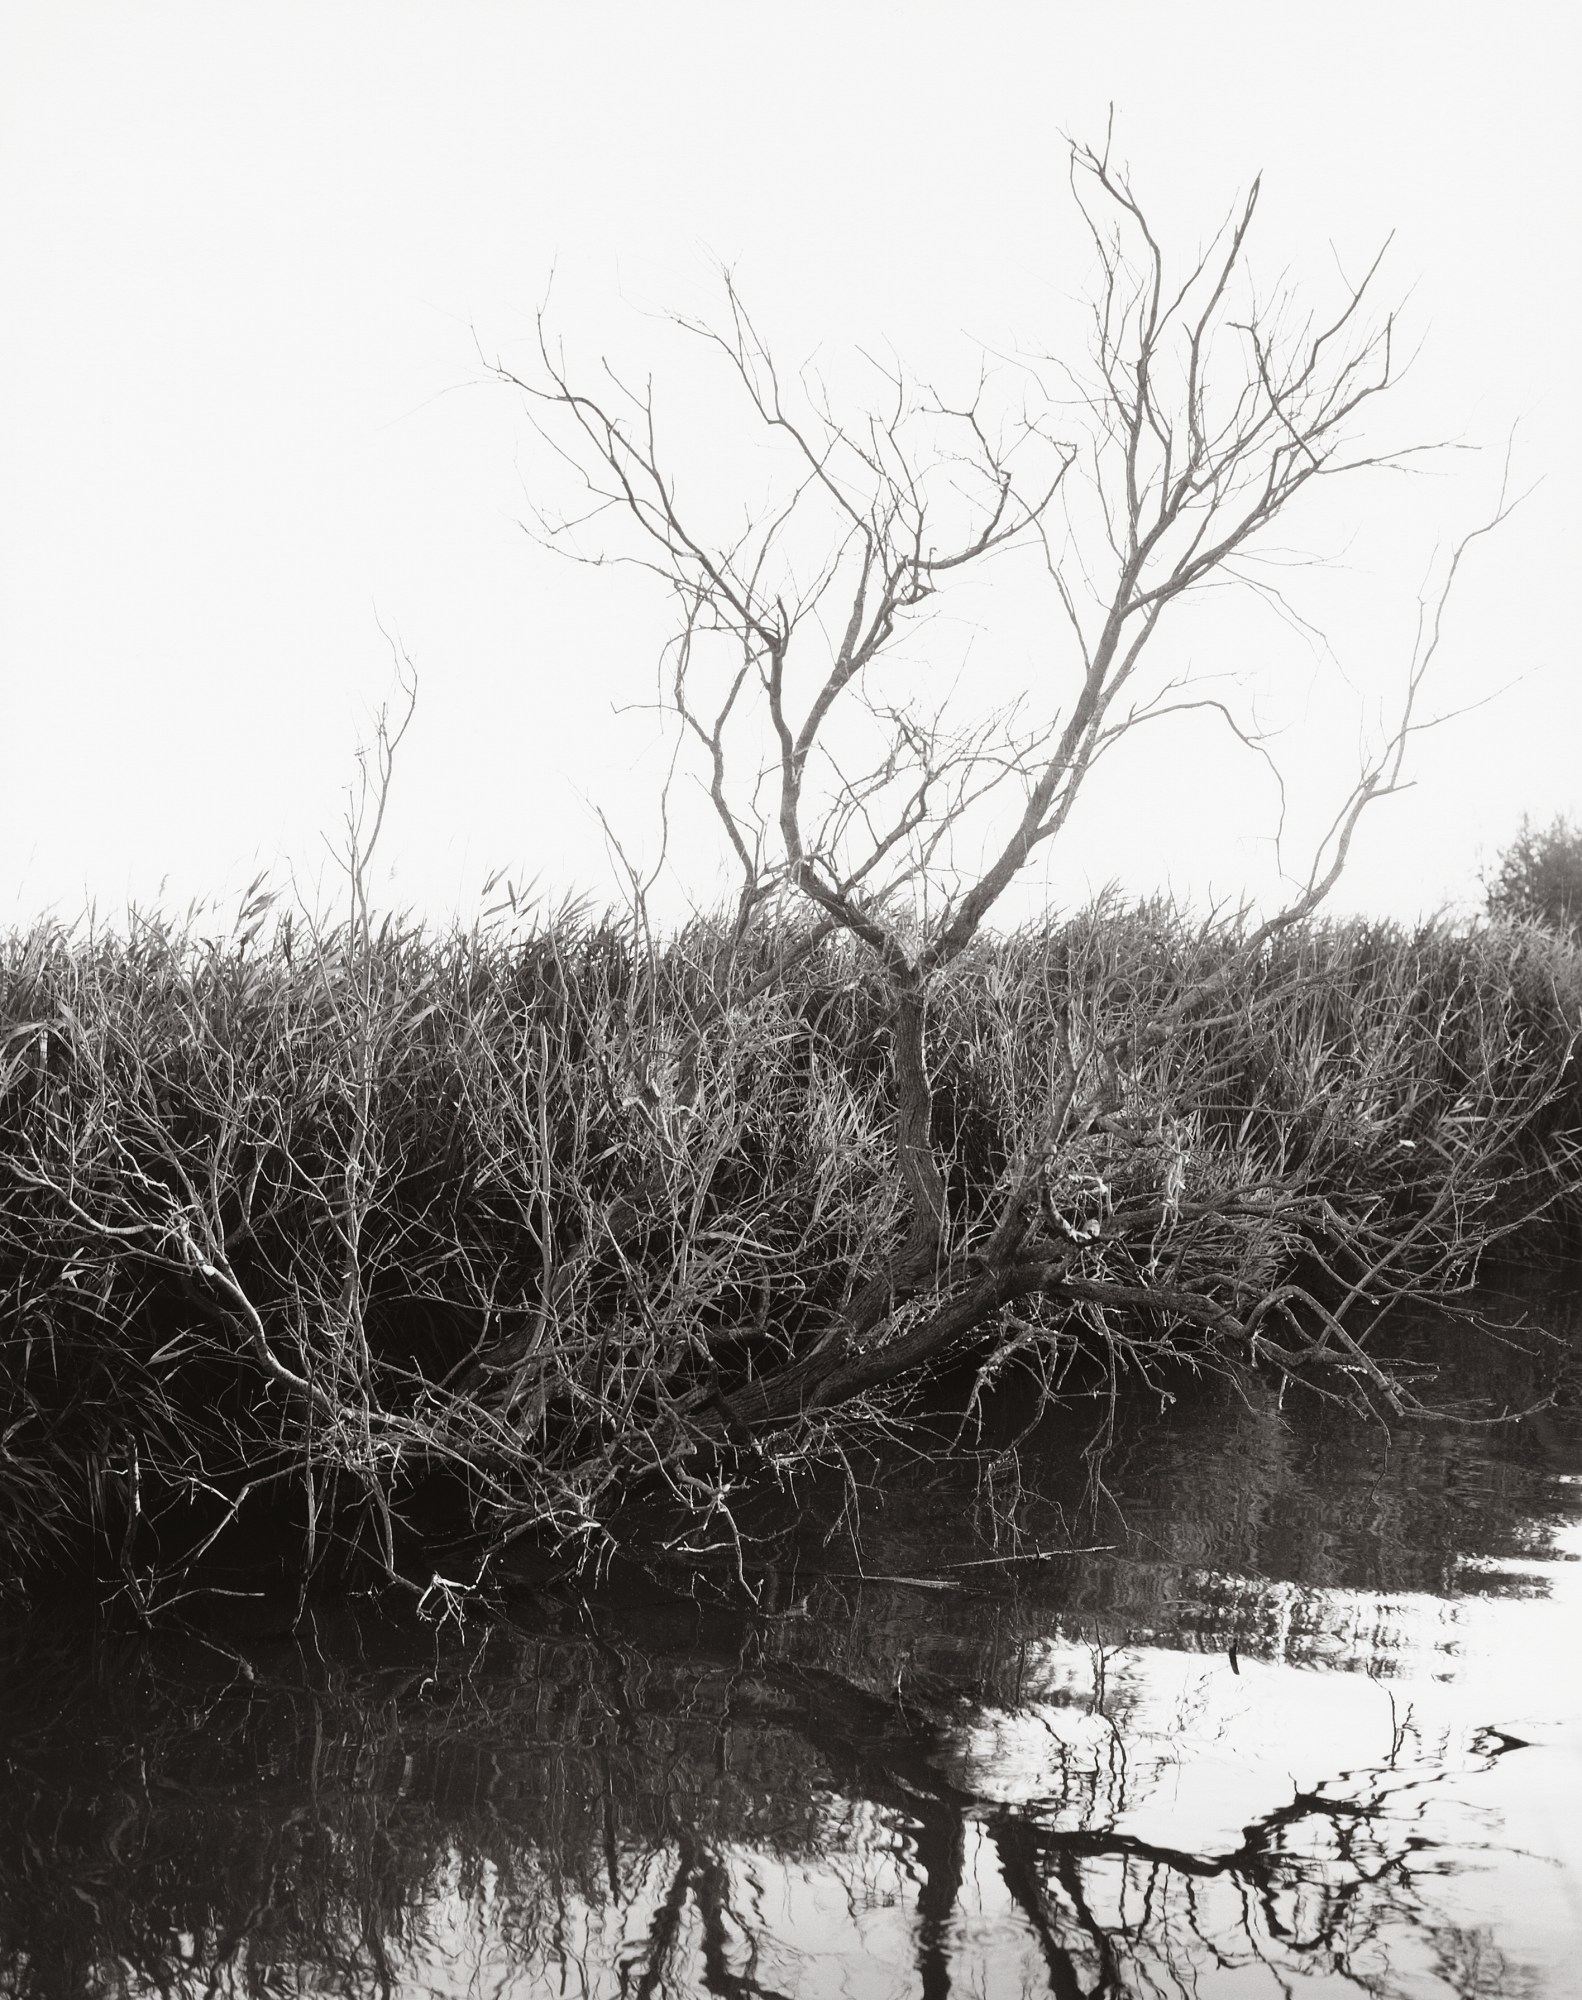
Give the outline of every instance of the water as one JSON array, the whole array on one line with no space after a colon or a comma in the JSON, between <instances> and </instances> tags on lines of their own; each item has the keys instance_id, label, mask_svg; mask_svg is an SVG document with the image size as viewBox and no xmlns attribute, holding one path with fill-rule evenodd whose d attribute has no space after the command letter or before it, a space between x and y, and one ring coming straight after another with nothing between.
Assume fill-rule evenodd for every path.
<instances>
[{"instance_id":1,"label":"water","mask_svg":"<svg viewBox=\"0 0 1582 2000\"><path fill-rule=\"evenodd\" d=\"M1582 1407L1577 1316L1547 1311L1569 1344L1532 1353L1429 1328L1439 1418L1383 1432L1333 1407L1210 1384L1086 1405L1009 1467L987 1458L888 1467L881 1483L811 1493L805 1531L758 1572L759 1613L678 1597L695 1564L601 1598L522 1596L491 1623L401 1628L349 1605L272 1634L249 1606L201 1630L119 1638L39 1617L0 1643L0 1994L226 1994L886 1996L1541 1996L1582 1994ZM1494 1429L1456 1418L1522 1406L1553 1390L1553 1407ZM690 1588L718 1596L726 1574L717 1564ZM1083 1455L1106 1416L1108 1449Z\"/></svg>"}]
</instances>

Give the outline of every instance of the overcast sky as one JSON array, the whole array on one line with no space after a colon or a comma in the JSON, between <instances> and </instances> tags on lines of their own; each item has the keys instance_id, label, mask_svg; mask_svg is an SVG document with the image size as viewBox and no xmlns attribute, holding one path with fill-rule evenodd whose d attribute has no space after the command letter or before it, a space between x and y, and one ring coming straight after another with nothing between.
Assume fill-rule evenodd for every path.
<instances>
[{"instance_id":1,"label":"overcast sky","mask_svg":"<svg viewBox=\"0 0 1582 2000\"><path fill-rule=\"evenodd\" d=\"M398 776L383 895L435 913L470 910L496 867L555 892L610 888L598 807L640 844L664 766L647 701L667 607L638 577L560 563L520 528L554 471L483 356L524 368L545 291L570 353L652 365L665 414L703 467L728 418L667 364L664 310L707 311L727 262L784 359L878 347L947 373L975 342L1004 355L1048 344L1091 276L1069 214L1063 134L1099 134L1114 103L1118 150L1172 242L1191 249L1261 170L1257 268L1322 291L1394 233L1386 279L1420 348L1385 431L1484 447L1439 457L1419 476L1352 488L1347 518L1314 523L1335 662L1270 652L1287 685L1280 753L1316 800L1343 777L1347 747L1404 670L1417 591L1430 554L1488 511L1511 426L1525 505L1469 565L1441 660L1444 706L1511 689L1422 743L1415 789L1375 815L1338 905L1404 914L1476 898L1476 875L1521 818L1582 809L1582 686L1572 598L1582 523L1576 10L1557 4L1192 5L457 5L48 5L0 13L0 906L12 916L228 893L259 868L314 879L398 642L420 672L420 706ZM1200 736L1160 737L1105 786L1044 877L1058 901L1105 884L1219 898L1268 888L1268 790ZM1037 673L1038 641L1014 621L1006 659ZM679 856L692 894L714 893L704 851ZM1193 661L1213 655L1213 623L1197 619ZM998 644L989 607L973 645Z\"/></svg>"}]
</instances>

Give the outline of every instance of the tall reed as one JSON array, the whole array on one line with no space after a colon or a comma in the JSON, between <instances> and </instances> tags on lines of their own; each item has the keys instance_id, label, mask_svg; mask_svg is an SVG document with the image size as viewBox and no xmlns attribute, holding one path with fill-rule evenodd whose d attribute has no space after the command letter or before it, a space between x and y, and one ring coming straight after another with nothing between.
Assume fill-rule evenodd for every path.
<instances>
[{"instance_id":1,"label":"tall reed","mask_svg":"<svg viewBox=\"0 0 1582 2000\"><path fill-rule=\"evenodd\" d=\"M0 939L0 1507L14 1586L68 1563L97 1565L147 1615L255 1560L300 1581L356 1561L440 1598L473 1579L477 1551L527 1533L567 1561L605 1551L634 1492L657 1492L707 1540L731 1507L720 1399L791 1364L881 1261L906 1219L893 1165L882 994L848 946L810 934L695 924L660 944L574 912L519 938L385 926L244 928L227 937L147 916L116 932L42 924ZM1235 934L1150 905L979 942L930 994L935 1119L955 1232L968 1242L1036 1149L1073 1048L1110 1072L1103 1110L1062 1148L1040 1195L1070 1254L1070 1287L963 1333L960 1357L1053 1369L1083 1343L1255 1365L1262 1351L1290 1361L1290 1327L1341 1302L1354 1329L1401 1280L1434 1292L1462 1285L1503 1233L1535 1224L1574 1230L1582 1213L1582 1087L1572 1049L1582 1021L1582 958L1542 931L1315 923L1240 958ZM1150 1037L1171 996L1223 963L1228 981L1213 1007ZM1205 1296L1268 1343L1232 1357L1214 1323L1170 1303ZM773 1466L809 1445L794 1426L741 1461Z\"/></svg>"}]
</instances>

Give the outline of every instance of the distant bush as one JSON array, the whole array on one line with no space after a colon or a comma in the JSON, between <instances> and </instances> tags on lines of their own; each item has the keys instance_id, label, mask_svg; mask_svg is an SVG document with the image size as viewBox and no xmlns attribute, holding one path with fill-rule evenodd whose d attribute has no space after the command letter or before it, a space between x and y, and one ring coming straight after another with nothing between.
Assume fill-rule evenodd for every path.
<instances>
[{"instance_id":1,"label":"distant bush","mask_svg":"<svg viewBox=\"0 0 1582 2000\"><path fill-rule=\"evenodd\" d=\"M1565 817L1559 815L1545 828L1535 828L1525 816L1517 837L1503 853L1495 870L1484 881L1488 914L1497 919L1542 923L1582 942L1582 832Z\"/></svg>"}]
</instances>

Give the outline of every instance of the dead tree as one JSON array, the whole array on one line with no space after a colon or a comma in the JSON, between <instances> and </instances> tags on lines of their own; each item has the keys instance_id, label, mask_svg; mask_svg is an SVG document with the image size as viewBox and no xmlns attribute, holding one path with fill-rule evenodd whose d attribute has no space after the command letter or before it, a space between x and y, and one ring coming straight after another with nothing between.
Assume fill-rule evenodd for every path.
<instances>
[{"instance_id":1,"label":"dead tree","mask_svg":"<svg viewBox=\"0 0 1582 2000\"><path fill-rule=\"evenodd\" d=\"M1226 999L1225 961L1180 992L1120 1049L1051 1022L1066 1051L1042 1137L1015 1166L989 1216L953 1217L933 1129L928 1029L930 987L976 941L1029 861L1060 838L1100 762L1167 717L1209 710L1259 756L1269 755L1247 719L1192 671L1161 677L1159 637L1182 602L1211 586L1248 582L1238 565L1269 543L1309 488L1398 466L1403 455L1370 445L1363 421L1394 379L1394 316L1377 303L1378 260L1316 315L1289 293L1261 296L1247 264L1258 184L1199 255L1174 261L1111 153L1076 145L1070 182L1097 256L1089 351L1039 403L1029 373L985 368L970 397L951 401L881 368L883 404L852 417L811 373L783 377L729 277L718 323L681 323L711 351L779 484L769 502L723 533L683 490L650 386L627 387L611 369L584 383L540 324L538 373L497 372L524 392L537 427L585 483L587 504L544 525L584 559L639 562L666 585L676 612L661 681L682 736L691 745L737 875L736 932L789 901L871 952L887 996L895 1171L905 1192L905 1230L805 1350L723 1398L699 1388L684 1407L696 1426L754 1430L874 1389L965 1344L1033 1301L1104 1322L1145 1312L1226 1348L1296 1364L1298 1348L1355 1346L1330 1305L1290 1283L1234 1292L1165 1280L1145 1261L1097 1263L1059 1222L1048 1188L1063 1151L1125 1107L1129 1063ZM1039 682L997 709L928 696L924 621L1017 554L1046 566L1052 606ZM1242 933L1243 962L1316 910L1339 878L1361 815L1399 785L1447 595L1469 535L1426 600L1394 715L1336 806L1328 833L1284 905ZM1273 1230L1299 1203L1291 1190L1239 1188L1223 1204L1262 1203ZM1133 1241L1153 1241L1172 1219L1167 1191L1127 1222ZM1376 1256L1355 1265L1351 1289L1376 1290L1389 1282Z\"/></svg>"}]
</instances>

